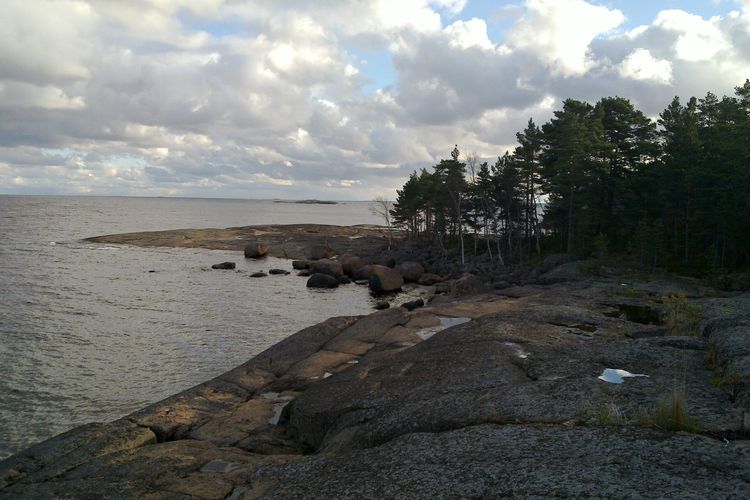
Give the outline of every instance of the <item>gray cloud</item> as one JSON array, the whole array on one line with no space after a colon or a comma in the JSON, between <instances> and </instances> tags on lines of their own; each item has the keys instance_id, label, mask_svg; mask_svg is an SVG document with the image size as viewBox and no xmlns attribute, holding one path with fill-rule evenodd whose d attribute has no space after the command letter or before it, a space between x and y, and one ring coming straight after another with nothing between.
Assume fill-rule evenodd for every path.
<instances>
[{"instance_id":1,"label":"gray cloud","mask_svg":"<svg viewBox=\"0 0 750 500\"><path fill-rule=\"evenodd\" d=\"M679 11L661 12L652 24L630 33L616 32L622 14L578 0L529 0L505 13L515 21L506 40L489 41L482 19L445 23L465 2L419 0L263 1L250 4L221 0L118 1L110 0L5 0L0 21L0 191L200 196L369 198L381 194L392 196L410 172L446 156L454 144L489 158L503 153L530 116L543 123L566 96L589 100L614 94L630 98L653 117L675 96L702 95L708 90L726 94L745 80L750 59L750 12L746 10L708 21ZM348 50L389 50L398 80L372 94L364 94L360 63ZM560 9L587 29L566 26L558 21ZM577 30L575 43L566 45L571 29Z\"/></svg>"}]
</instances>

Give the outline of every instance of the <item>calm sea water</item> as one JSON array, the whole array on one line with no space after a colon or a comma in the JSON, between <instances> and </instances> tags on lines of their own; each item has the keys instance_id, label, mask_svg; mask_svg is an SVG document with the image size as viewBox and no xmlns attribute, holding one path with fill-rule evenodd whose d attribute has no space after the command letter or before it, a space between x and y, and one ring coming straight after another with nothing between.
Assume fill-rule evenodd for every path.
<instances>
[{"instance_id":1,"label":"calm sea water","mask_svg":"<svg viewBox=\"0 0 750 500\"><path fill-rule=\"evenodd\" d=\"M87 422L111 420L222 373L300 329L333 316L371 313L374 302L365 288L351 285L331 291L306 289L304 279L294 275L251 279L248 273L277 267L291 269L291 261L271 258L260 262L246 261L239 252L180 249L152 249L94 244L81 241L84 237L132 231L206 227L228 227L257 224L322 223L345 225L381 222L369 213L369 203L346 203L335 205L307 205L241 200L87 197L26 197L0 196L0 459L31 444ZM239 272L210 270L211 264L227 260L237 261Z\"/></svg>"}]
</instances>

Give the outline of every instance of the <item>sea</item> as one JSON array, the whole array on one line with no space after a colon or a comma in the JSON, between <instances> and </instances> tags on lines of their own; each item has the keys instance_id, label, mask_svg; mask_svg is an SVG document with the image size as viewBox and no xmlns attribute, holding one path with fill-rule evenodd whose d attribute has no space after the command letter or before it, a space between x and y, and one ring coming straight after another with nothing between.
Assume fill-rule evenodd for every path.
<instances>
[{"instance_id":1,"label":"sea","mask_svg":"<svg viewBox=\"0 0 750 500\"><path fill-rule=\"evenodd\" d=\"M250 278L252 272L276 268L291 269L291 261L269 257L262 261L245 260L240 252L215 250L135 247L89 243L84 238L113 233L188 228L219 228L263 224L316 223L346 225L382 223L371 212L368 202L343 202L334 205L283 203L260 200L110 197L0 196L0 459L40 441L85 423L110 421L225 372L300 329L334 316L371 313L375 300L363 286L347 285L334 290L311 290L297 274ZM236 271L211 270L212 263L236 261Z\"/></svg>"}]
</instances>

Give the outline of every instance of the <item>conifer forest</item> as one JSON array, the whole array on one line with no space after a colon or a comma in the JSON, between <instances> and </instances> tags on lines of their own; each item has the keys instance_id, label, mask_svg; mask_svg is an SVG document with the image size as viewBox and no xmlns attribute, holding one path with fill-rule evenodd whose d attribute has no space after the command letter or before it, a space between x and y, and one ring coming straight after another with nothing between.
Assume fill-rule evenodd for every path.
<instances>
[{"instance_id":1,"label":"conifer forest","mask_svg":"<svg viewBox=\"0 0 750 500\"><path fill-rule=\"evenodd\" d=\"M496 264L531 261L546 253L567 253L580 256L624 255L647 266L691 273L705 273L747 269L750 264L750 79L730 96L718 97L712 93L683 102L676 96L654 122L624 97L604 97L595 104L568 99L541 128L531 120L517 136L517 146L493 162L480 162L475 154L461 155L458 147L431 169L412 173L398 194L391 213L393 220L410 238L426 240L442 249L455 249L463 259L470 254L485 254Z\"/></svg>"}]
</instances>

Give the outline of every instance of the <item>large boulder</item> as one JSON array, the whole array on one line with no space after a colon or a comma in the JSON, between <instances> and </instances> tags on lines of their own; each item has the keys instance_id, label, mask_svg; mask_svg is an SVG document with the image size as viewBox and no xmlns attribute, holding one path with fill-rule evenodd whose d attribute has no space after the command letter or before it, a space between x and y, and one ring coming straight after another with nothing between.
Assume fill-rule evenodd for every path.
<instances>
[{"instance_id":1,"label":"large boulder","mask_svg":"<svg viewBox=\"0 0 750 500\"><path fill-rule=\"evenodd\" d=\"M330 247L322 245L315 245L310 247L306 250L306 254L310 260L314 260L325 259L332 257L335 253Z\"/></svg>"},{"instance_id":2,"label":"large boulder","mask_svg":"<svg viewBox=\"0 0 750 500\"><path fill-rule=\"evenodd\" d=\"M326 274L334 277L337 279L344 275L342 267L340 263L329 259L321 259L310 262L310 267L311 273L316 274Z\"/></svg>"},{"instance_id":3,"label":"large boulder","mask_svg":"<svg viewBox=\"0 0 750 500\"><path fill-rule=\"evenodd\" d=\"M487 291L487 287L480 279L473 275L467 274L451 283L450 290L451 294L455 296L462 296L482 293Z\"/></svg>"},{"instance_id":4,"label":"large boulder","mask_svg":"<svg viewBox=\"0 0 750 500\"><path fill-rule=\"evenodd\" d=\"M430 286L440 282L445 281L438 275L429 273L425 273L418 279L418 284L425 286Z\"/></svg>"},{"instance_id":5,"label":"large boulder","mask_svg":"<svg viewBox=\"0 0 750 500\"><path fill-rule=\"evenodd\" d=\"M258 243L250 243L245 246L244 250L244 254L245 258L255 258L255 259L263 257L269 252L270 248L269 246Z\"/></svg>"},{"instance_id":6,"label":"large boulder","mask_svg":"<svg viewBox=\"0 0 750 500\"><path fill-rule=\"evenodd\" d=\"M383 256L375 260L376 264L391 268L393 268L396 266L396 262L394 257L390 256Z\"/></svg>"},{"instance_id":7,"label":"large boulder","mask_svg":"<svg viewBox=\"0 0 750 500\"><path fill-rule=\"evenodd\" d=\"M396 270L385 266L373 265L371 267L371 271L369 279L369 286L372 291L376 293L381 293L392 292L400 290L404 282L400 273Z\"/></svg>"},{"instance_id":8,"label":"large boulder","mask_svg":"<svg viewBox=\"0 0 750 500\"><path fill-rule=\"evenodd\" d=\"M359 257L354 255L348 254L344 254L339 258L344 274L352 277L355 271L361 268L365 265L364 261Z\"/></svg>"},{"instance_id":9,"label":"large boulder","mask_svg":"<svg viewBox=\"0 0 750 500\"><path fill-rule=\"evenodd\" d=\"M397 268L406 282L418 282L424 273L424 267L420 263L411 261L407 261L399 264Z\"/></svg>"},{"instance_id":10,"label":"large boulder","mask_svg":"<svg viewBox=\"0 0 750 500\"><path fill-rule=\"evenodd\" d=\"M363 281L369 280L373 265L365 265L360 268L356 269L351 276L354 281Z\"/></svg>"},{"instance_id":11,"label":"large boulder","mask_svg":"<svg viewBox=\"0 0 750 500\"><path fill-rule=\"evenodd\" d=\"M318 273L319 274L313 274L308 280L306 286L310 288L336 288L340 285L338 279L330 275Z\"/></svg>"},{"instance_id":12,"label":"large boulder","mask_svg":"<svg viewBox=\"0 0 750 500\"><path fill-rule=\"evenodd\" d=\"M546 273L559 266L573 261L573 257L568 254L553 254L546 256L543 260L537 267L540 273Z\"/></svg>"},{"instance_id":13,"label":"large boulder","mask_svg":"<svg viewBox=\"0 0 750 500\"><path fill-rule=\"evenodd\" d=\"M590 278L592 265L591 261L575 261L562 264L545 273L538 277L537 281L542 284L553 284L571 281L580 281Z\"/></svg>"}]
</instances>

